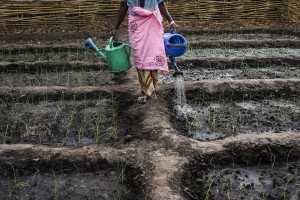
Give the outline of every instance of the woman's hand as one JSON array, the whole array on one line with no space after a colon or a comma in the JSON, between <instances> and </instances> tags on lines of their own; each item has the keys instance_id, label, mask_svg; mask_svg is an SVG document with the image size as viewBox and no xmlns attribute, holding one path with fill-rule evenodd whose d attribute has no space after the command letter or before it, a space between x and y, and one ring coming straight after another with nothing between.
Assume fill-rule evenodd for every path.
<instances>
[{"instance_id":1,"label":"woman's hand","mask_svg":"<svg viewBox=\"0 0 300 200\"><path fill-rule=\"evenodd\" d=\"M112 26L109 31L109 34L112 36L116 36L117 32L117 28L114 26Z\"/></svg>"},{"instance_id":2,"label":"woman's hand","mask_svg":"<svg viewBox=\"0 0 300 200\"><path fill-rule=\"evenodd\" d=\"M177 32L178 27L176 23L173 21L171 22L170 22L169 26L171 30L171 32L174 32L172 33Z\"/></svg>"}]
</instances>

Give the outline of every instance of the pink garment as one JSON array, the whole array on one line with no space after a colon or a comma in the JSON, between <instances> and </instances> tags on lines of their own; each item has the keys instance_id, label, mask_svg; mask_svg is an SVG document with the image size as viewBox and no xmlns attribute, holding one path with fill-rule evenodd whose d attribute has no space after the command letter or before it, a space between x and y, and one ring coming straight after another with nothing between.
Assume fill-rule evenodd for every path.
<instances>
[{"instance_id":1,"label":"pink garment","mask_svg":"<svg viewBox=\"0 0 300 200\"><path fill-rule=\"evenodd\" d=\"M154 11L149 11L145 9L138 7L133 7L132 10L135 15L129 15L129 23L128 30L130 43L133 51L135 66L137 69L148 70L161 70L164 74L168 74L169 72L165 50L163 36L164 31L162 24L162 17L158 8Z\"/></svg>"}]
</instances>

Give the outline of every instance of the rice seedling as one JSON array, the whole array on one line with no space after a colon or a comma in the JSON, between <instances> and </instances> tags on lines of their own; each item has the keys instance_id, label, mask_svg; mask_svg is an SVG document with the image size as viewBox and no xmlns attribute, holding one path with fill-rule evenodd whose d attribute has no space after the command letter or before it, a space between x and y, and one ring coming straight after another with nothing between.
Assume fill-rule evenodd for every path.
<instances>
[{"instance_id":1,"label":"rice seedling","mask_svg":"<svg viewBox=\"0 0 300 200\"><path fill-rule=\"evenodd\" d=\"M32 178L32 182L31 180L32 183L32 186L38 186L40 184L41 178L40 171L36 166L36 171L33 176Z\"/></svg>"},{"instance_id":2,"label":"rice seedling","mask_svg":"<svg viewBox=\"0 0 300 200\"><path fill-rule=\"evenodd\" d=\"M276 158L276 157L272 152L270 148L271 147L268 147L270 156L271 167L273 168L275 164Z\"/></svg>"},{"instance_id":3,"label":"rice seedling","mask_svg":"<svg viewBox=\"0 0 300 200\"><path fill-rule=\"evenodd\" d=\"M8 197L11 198L12 198L12 195L16 189L18 190L22 190L22 188L25 192L26 194L26 188L30 186L29 185L27 182L23 182L18 180L18 170L9 162L7 162L8 166L9 164L11 168L13 173L13 185L9 185Z\"/></svg>"},{"instance_id":4,"label":"rice seedling","mask_svg":"<svg viewBox=\"0 0 300 200\"><path fill-rule=\"evenodd\" d=\"M299 197L300 190L300 184L296 184L292 187L296 189L298 188L299 188L298 190L296 190L296 191L291 198L291 200L297 200Z\"/></svg>"},{"instance_id":5,"label":"rice seedling","mask_svg":"<svg viewBox=\"0 0 300 200\"><path fill-rule=\"evenodd\" d=\"M77 77L77 85L79 86L83 86L83 76L82 71L80 72L76 75Z\"/></svg>"},{"instance_id":6,"label":"rice seedling","mask_svg":"<svg viewBox=\"0 0 300 200\"><path fill-rule=\"evenodd\" d=\"M216 127L216 116L215 109L213 108L209 108L208 111L208 122L210 125L210 132L212 132Z\"/></svg>"},{"instance_id":7,"label":"rice seedling","mask_svg":"<svg viewBox=\"0 0 300 200\"><path fill-rule=\"evenodd\" d=\"M95 131L94 129L95 141L97 143L99 143L101 135L101 129L103 121L102 116L100 116L98 115L95 120Z\"/></svg>"},{"instance_id":8,"label":"rice seedling","mask_svg":"<svg viewBox=\"0 0 300 200\"><path fill-rule=\"evenodd\" d=\"M53 194L54 192L53 198L56 200L58 200L59 199L59 195L61 187L61 182L62 174L58 175L57 176L54 170L53 173L54 179Z\"/></svg>"},{"instance_id":9,"label":"rice seedling","mask_svg":"<svg viewBox=\"0 0 300 200\"><path fill-rule=\"evenodd\" d=\"M65 141L66 141L70 134L73 129L72 126L73 128L72 124L73 126L73 122L77 114L77 107L76 105L73 105L73 109L71 111L68 122L67 123L67 128L65 137L64 141ZM75 104L75 102L73 103ZM64 142L62 142L64 143L66 142Z\"/></svg>"},{"instance_id":10,"label":"rice seedling","mask_svg":"<svg viewBox=\"0 0 300 200\"><path fill-rule=\"evenodd\" d=\"M118 169L119 175L118 180L120 180L122 182L126 181L125 180L125 172L127 164L126 162L118 162Z\"/></svg>"},{"instance_id":11,"label":"rice seedling","mask_svg":"<svg viewBox=\"0 0 300 200\"><path fill-rule=\"evenodd\" d=\"M71 71L67 71L66 74L66 87L70 87L71 85L71 83L73 79L73 73Z\"/></svg>"},{"instance_id":12,"label":"rice seedling","mask_svg":"<svg viewBox=\"0 0 300 200\"><path fill-rule=\"evenodd\" d=\"M25 131L22 135L21 133L21 140L23 141L29 137L28 125L27 124L24 120L20 120L20 122L22 122L25 126ZM24 132L22 130L19 132Z\"/></svg>"}]
</instances>

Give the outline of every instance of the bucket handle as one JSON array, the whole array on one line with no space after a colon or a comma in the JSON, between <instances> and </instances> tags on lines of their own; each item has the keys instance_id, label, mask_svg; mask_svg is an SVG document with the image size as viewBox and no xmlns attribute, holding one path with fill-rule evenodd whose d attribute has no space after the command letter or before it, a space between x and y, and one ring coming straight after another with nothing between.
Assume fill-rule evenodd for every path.
<instances>
[{"instance_id":1,"label":"bucket handle","mask_svg":"<svg viewBox=\"0 0 300 200\"><path fill-rule=\"evenodd\" d=\"M177 44L169 43L168 42L167 47L187 47L187 44Z\"/></svg>"}]
</instances>

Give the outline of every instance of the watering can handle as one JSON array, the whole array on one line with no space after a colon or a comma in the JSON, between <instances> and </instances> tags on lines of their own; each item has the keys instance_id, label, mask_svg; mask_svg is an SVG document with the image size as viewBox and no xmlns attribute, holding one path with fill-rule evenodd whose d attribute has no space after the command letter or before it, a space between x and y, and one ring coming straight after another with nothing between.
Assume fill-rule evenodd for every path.
<instances>
[{"instance_id":1,"label":"watering can handle","mask_svg":"<svg viewBox=\"0 0 300 200\"><path fill-rule=\"evenodd\" d=\"M113 46L113 41L115 40L115 36L111 36L109 41L109 45L111 49Z\"/></svg>"}]
</instances>

